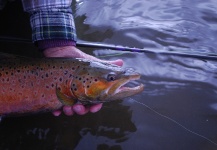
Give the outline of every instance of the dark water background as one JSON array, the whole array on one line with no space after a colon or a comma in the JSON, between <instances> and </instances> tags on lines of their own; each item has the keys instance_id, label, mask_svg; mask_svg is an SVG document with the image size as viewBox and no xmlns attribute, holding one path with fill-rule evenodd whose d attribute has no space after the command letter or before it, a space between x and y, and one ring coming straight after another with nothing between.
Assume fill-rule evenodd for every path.
<instances>
[{"instance_id":1,"label":"dark water background","mask_svg":"<svg viewBox=\"0 0 217 150\"><path fill-rule=\"evenodd\" d=\"M101 111L95 114L89 114L82 116L67 117L63 115L59 117L53 117L50 113L16 118L8 118L3 120L0 124L0 150L39 150L69 150L73 149L80 150L88 149L95 150L129 150L133 149L144 150L217 150L217 145L209 141L210 139L217 144L217 61L213 60L151 54L118 52L109 50L80 48L86 52L94 55L103 59L113 59L120 58L124 60L124 67L132 67L142 74L141 83L145 84L145 88L144 92L133 97L118 101L105 104ZM153 50L178 51L187 51L196 54L200 52L209 53L217 53L217 2L214 0L193 0L189 1L185 0L123 0L115 1L109 0L105 1L91 0L79 0L73 4L78 37L81 40L149 49ZM31 32L28 20L28 15L23 13L20 2L10 3L0 14L1 22L0 36L5 38L10 37L29 39L31 38ZM0 45L3 52L15 53L30 56L40 56L36 49L31 43L25 42L10 42L1 40ZM170 119L172 119L181 124L179 125Z\"/></svg>"}]
</instances>

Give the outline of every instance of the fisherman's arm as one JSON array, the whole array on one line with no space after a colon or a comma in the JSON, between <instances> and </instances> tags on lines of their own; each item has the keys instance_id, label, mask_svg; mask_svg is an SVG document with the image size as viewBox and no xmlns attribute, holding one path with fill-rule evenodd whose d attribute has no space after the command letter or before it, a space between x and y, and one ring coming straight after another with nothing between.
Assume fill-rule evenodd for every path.
<instances>
[{"instance_id":1,"label":"fisherman's arm","mask_svg":"<svg viewBox=\"0 0 217 150\"><path fill-rule=\"evenodd\" d=\"M96 58L81 51L75 47L76 43L76 34L73 16L72 15L71 4L72 0L63 0L65 1L55 0L50 1L40 0L37 1L33 0L22 0L23 4L24 10L30 13L30 19L32 30L32 39L35 44L41 49L46 57L62 57L85 58L93 60L100 60ZM87 108L82 105L75 105L71 107L67 106L63 106L63 110L66 115L73 115L74 112L81 115L85 114L89 111L93 113L98 111L102 108L102 104L98 104ZM109 62L119 65L122 65L124 61L120 60L119 60ZM62 111L58 110L52 113L56 116L60 116L61 112Z\"/></svg>"}]
</instances>

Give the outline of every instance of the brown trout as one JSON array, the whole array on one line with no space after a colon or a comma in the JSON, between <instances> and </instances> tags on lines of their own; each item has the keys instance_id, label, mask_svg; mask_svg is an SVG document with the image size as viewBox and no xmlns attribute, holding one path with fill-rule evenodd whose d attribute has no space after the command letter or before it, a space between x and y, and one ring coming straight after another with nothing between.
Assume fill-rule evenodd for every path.
<instances>
[{"instance_id":1,"label":"brown trout","mask_svg":"<svg viewBox=\"0 0 217 150\"><path fill-rule=\"evenodd\" d=\"M88 104L93 104L106 102L123 98L134 95L142 91L144 87L142 84L135 87L125 87L124 85L130 81L139 79L140 75L130 69L124 69L115 65L83 59L61 58L31 58L16 56L9 56L4 54L0 54L0 115L35 113L43 111L52 111L60 108L64 105L74 105L75 103Z\"/></svg>"}]
</instances>

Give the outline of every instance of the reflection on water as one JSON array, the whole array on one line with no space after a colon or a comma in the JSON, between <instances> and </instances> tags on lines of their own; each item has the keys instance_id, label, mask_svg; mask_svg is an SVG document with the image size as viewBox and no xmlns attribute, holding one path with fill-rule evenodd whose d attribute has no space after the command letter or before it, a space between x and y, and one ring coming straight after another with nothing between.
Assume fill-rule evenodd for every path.
<instances>
[{"instance_id":1,"label":"reflection on water","mask_svg":"<svg viewBox=\"0 0 217 150\"><path fill-rule=\"evenodd\" d=\"M113 37L103 41L105 42L115 44L125 45L133 47L136 45L136 47L172 50L176 49L187 50L197 52L216 52L216 42L217 32L216 30L217 26L217 6L214 1L204 2L199 0L195 1L168 0L164 1L160 0L148 1L144 1L136 0L138 1L127 0L118 2L109 0L106 4L100 1L83 1L82 5L78 5L76 15L80 17L83 16L83 21L85 25L91 26L91 30L81 31L79 32L91 34L89 33L99 32L98 28L102 28L101 33L102 35L107 30L112 29L114 33ZM78 35L83 37L81 38L86 40L86 35L80 34ZM121 37L125 37L125 40L120 40ZM101 39L94 38L98 41ZM96 6L100 8L96 10ZM82 26L82 30L86 26Z\"/></svg>"},{"instance_id":2,"label":"reflection on water","mask_svg":"<svg viewBox=\"0 0 217 150\"><path fill-rule=\"evenodd\" d=\"M212 150L217 149L217 146L211 142L201 137L203 136L217 143L217 64L216 60L210 61L210 60L151 54L118 52L116 51L89 49L85 48L84 51L105 59L113 59L120 58L124 60L124 67L132 67L142 74L141 81L145 86L145 90L140 94L124 100L105 104L103 108L99 113L82 116L67 117L63 116L56 118L49 114L44 114L15 118L8 118L3 120L0 125L0 149L59 149L64 150L71 149L75 149L79 150L88 149L130 150L135 148L139 150L148 149L160 150L164 149L189 150L195 149L200 150ZM77 29L79 39L89 41L149 49L158 50L175 51L203 52L216 53L217 42L217 6L215 0L204 1L200 0L189 1L185 0L125 0L115 1L111 0L103 1L94 0L90 1L84 0L77 0L73 7ZM2 49L12 51L17 48L26 55L26 50L32 47L24 43L16 43L16 45L9 43L0 43ZM133 100L143 103L152 109L174 120L184 126L186 130L172 121L161 116ZM20 36L20 32L13 31L9 35ZM27 31L21 36L26 37L27 32L30 32L27 27ZM130 84L138 84L137 80ZM2 35L6 35L6 32L1 31ZM201 135L192 134L191 131ZM28 56L32 54L28 51Z\"/></svg>"},{"instance_id":3,"label":"reflection on water","mask_svg":"<svg viewBox=\"0 0 217 150\"><path fill-rule=\"evenodd\" d=\"M79 149L89 149L91 146L91 149L111 148L115 147L116 148L120 147L118 143L121 143L127 141L131 133L136 132L136 128L133 122L131 121L132 113L129 106L122 106L119 100L118 102L107 103L103 108L100 113L93 114L89 114L84 116L79 116L69 117L63 116L56 118L49 114L36 115L24 117L14 118L7 118L2 121L0 127L1 134L0 135L1 142L0 147L1 150L6 149L31 149L35 150L42 149L67 149L72 149L76 147Z\"/></svg>"}]
</instances>

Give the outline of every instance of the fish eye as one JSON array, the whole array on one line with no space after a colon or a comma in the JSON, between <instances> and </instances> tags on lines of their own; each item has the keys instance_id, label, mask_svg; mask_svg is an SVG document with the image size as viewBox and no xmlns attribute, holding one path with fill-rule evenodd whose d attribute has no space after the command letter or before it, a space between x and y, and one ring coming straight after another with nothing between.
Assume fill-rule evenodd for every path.
<instances>
[{"instance_id":1,"label":"fish eye","mask_svg":"<svg viewBox=\"0 0 217 150\"><path fill-rule=\"evenodd\" d=\"M113 73L109 74L107 76L107 81L112 81L116 80L116 75Z\"/></svg>"}]
</instances>

